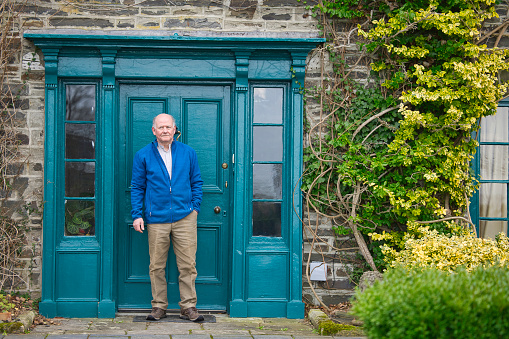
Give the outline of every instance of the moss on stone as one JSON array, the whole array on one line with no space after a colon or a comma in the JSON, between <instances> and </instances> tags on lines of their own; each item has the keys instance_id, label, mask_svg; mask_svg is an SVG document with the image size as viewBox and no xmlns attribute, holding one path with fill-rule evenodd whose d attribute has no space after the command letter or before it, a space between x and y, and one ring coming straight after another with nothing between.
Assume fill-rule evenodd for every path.
<instances>
[{"instance_id":1,"label":"moss on stone","mask_svg":"<svg viewBox=\"0 0 509 339\"><path fill-rule=\"evenodd\" d=\"M18 333L23 331L23 324L20 322L0 322L0 333Z\"/></svg>"},{"instance_id":2,"label":"moss on stone","mask_svg":"<svg viewBox=\"0 0 509 339\"><path fill-rule=\"evenodd\" d=\"M318 329L321 335L333 335L341 331L345 331L356 330L357 328L356 326L336 323L331 320L327 320L327 321L320 322Z\"/></svg>"}]
</instances>

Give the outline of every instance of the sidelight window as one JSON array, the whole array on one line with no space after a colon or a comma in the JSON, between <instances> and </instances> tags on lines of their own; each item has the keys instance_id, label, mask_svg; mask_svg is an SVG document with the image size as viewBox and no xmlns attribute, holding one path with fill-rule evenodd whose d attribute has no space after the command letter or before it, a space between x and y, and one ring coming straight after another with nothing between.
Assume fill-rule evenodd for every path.
<instances>
[{"instance_id":1,"label":"sidelight window","mask_svg":"<svg viewBox=\"0 0 509 339\"><path fill-rule=\"evenodd\" d=\"M65 90L66 109L65 114L65 200L65 236L95 236L96 167L96 86L92 84L67 84Z\"/></svg>"},{"instance_id":2,"label":"sidelight window","mask_svg":"<svg viewBox=\"0 0 509 339\"><path fill-rule=\"evenodd\" d=\"M253 143L252 176L253 180L252 209L253 236L281 237L283 193L283 157L285 147L284 138L284 119L283 108L284 89L280 87L253 87Z\"/></svg>"}]
</instances>

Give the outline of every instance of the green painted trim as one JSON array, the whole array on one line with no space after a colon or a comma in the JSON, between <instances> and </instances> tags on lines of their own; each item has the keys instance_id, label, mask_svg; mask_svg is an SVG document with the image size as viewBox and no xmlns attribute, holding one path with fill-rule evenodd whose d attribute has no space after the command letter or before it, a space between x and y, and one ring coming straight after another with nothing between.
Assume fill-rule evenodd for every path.
<instances>
[{"instance_id":1,"label":"green painted trim","mask_svg":"<svg viewBox=\"0 0 509 339\"><path fill-rule=\"evenodd\" d=\"M260 36L256 37L250 36L222 36L218 35L214 36L185 36L175 33L172 35L136 35L126 34L122 35L116 34L73 34L45 33L35 33L35 29L34 32L30 31L24 33L22 37L29 39L37 40L48 39L53 41L62 40L88 40L127 41L131 42L138 41L146 42L149 41L185 41L194 42L203 41L208 42L212 41L216 42L253 43L251 42L272 43L296 43L300 44L305 43L309 43L313 44L325 42L325 38L275 37L266 37Z\"/></svg>"},{"instance_id":2,"label":"green painted trim","mask_svg":"<svg viewBox=\"0 0 509 339\"><path fill-rule=\"evenodd\" d=\"M230 301L229 313L230 317L235 317L244 318L248 316L248 309L247 302L243 300L239 299L235 300Z\"/></svg>"},{"instance_id":3,"label":"green painted trim","mask_svg":"<svg viewBox=\"0 0 509 339\"><path fill-rule=\"evenodd\" d=\"M232 227L232 238L233 242L232 255L231 280L232 292L229 313L239 317L243 317L247 316L247 306L244 306L245 295L246 255L246 241L245 230L249 227L244 227L246 222L244 210L237 206L246 206L248 200L247 193L249 191L246 178L246 166L249 162L247 156L249 152L246 148L248 141L246 131L248 125L246 119L248 112L248 74L249 58L250 52L243 51L239 51L236 56L236 81L234 95L234 105L235 127L233 155L234 161L233 165L234 183L233 198L234 196L232 225L237 225L237 227Z\"/></svg>"},{"instance_id":4,"label":"green painted trim","mask_svg":"<svg viewBox=\"0 0 509 339\"><path fill-rule=\"evenodd\" d=\"M105 48L114 46L119 49L140 48L165 48L170 47L174 49L185 49L186 52L193 51L199 51L204 49L215 50L227 50L236 51L249 50L264 51L276 50L293 51L306 53L321 43L326 41L322 38L285 38L263 37L230 37L214 36L210 37L170 35L171 36L151 35L125 35L103 34L69 34L47 33L37 33L30 31L23 34L24 38L32 40L38 46L42 48L47 47L59 48L68 47L90 47Z\"/></svg>"},{"instance_id":5,"label":"green painted trim","mask_svg":"<svg viewBox=\"0 0 509 339\"><path fill-rule=\"evenodd\" d=\"M117 307L115 302L110 300L103 300L98 303L98 307L97 311L98 315L98 318L115 318L116 311Z\"/></svg>"},{"instance_id":6,"label":"green painted trim","mask_svg":"<svg viewBox=\"0 0 509 339\"><path fill-rule=\"evenodd\" d=\"M116 216L115 197L115 154L116 142L115 133L116 99L117 97L115 85L115 58L117 51L114 47L110 49L102 49L102 71L103 73L100 105L101 109L100 116L98 120L98 144L103 146L97 148L101 150L98 155L100 169L98 181L102 183L102 187L98 195L100 214L100 225L103 225L99 231L101 235L101 264L100 297L98 312L98 317L114 317L116 309L114 290L114 286L116 286L116 265L115 256L111 254L115 252L115 234L114 227L104 227L104 225L115 225Z\"/></svg>"},{"instance_id":7,"label":"green painted trim","mask_svg":"<svg viewBox=\"0 0 509 339\"><path fill-rule=\"evenodd\" d=\"M116 83L122 79L135 79L141 82L168 80L167 75L146 75L147 68L136 69L127 76L119 74L120 62L130 59L140 61L162 57L157 66L168 66L164 61L177 58L209 61L212 55L218 60L228 59L232 62L218 64L227 66L222 76L236 82L232 97L231 130L233 134L232 148L235 159L231 180L233 184L232 197L233 201L231 243L231 294L228 306L231 317L265 316L301 318L305 315L302 299L302 229L299 216L302 210L302 196L299 189L302 170L302 138L303 108L301 85L303 85L307 53L325 40L317 38L221 37L122 36L102 34L40 34L29 32L24 35L42 49L45 56L46 74L45 207L44 224L57 226L43 229L45 240L43 251L43 295L40 308L45 316L89 316L112 317L116 309L117 270L115 257L117 237L114 228L97 227L96 236L78 240L63 236L63 219L59 215L64 190L55 184L63 167L59 160L63 158L62 146L65 140L63 120L59 119L65 99L61 87L71 78L86 82L93 82L97 85L98 109L96 120L97 126L97 181L102 189L96 189L97 216L96 222L101 225L113 225L118 217L115 202L120 198L115 195L116 144L119 94ZM281 238L254 239L251 235L251 215L247 207L251 202L251 118L250 87L252 83L282 85L285 89L285 137L289 143L285 145L284 162L289 170L284 185L291 188L292 193L285 191L286 206L282 219L285 223ZM97 301L59 299L55 290L57 273L56 258L62 252L79 254L96 250L99 265L97 273L98 284ZM261 275L265 268L264 255L272 262L277 263L288 277L286 286L276 298L248 299L249 274ZM249 79L252 60L266 60L282 63L273 70L261 70L254 77ZM87 60L88 70L66 68L63 74L58 73L58 61L63 60L69 64L75 56L79 60ZM205 67L198 65L193 81L211 80L202 72ZM90 67L96 72L96 60L100 60L101 73L92 78ZM284 70L291 65L286 77ZM255 290L254 296L262 296ZM78 53L80 49L89 52ZM156 49L160 54L154 55Z\"/></svg>"},{"instance_id":8,"label":"green painted trim","mask_svg":"<svg viewBox=\"0 0 509 339\"><path fill-rule=\"evenodd\" d=\"M46 300L39 302L39 313L44 316L48 318L53 318L57 316L58 315L57 310L57 303L54 301Z\"/></svg>"},{"instance_id":9,"label":"green painted trim","mask_svg":"<svg viewBox=\"0 0 509 339\"><path fill-rule=\"evenodd\" d=\"M303 319L305 315L305 304L301 301L290 301L287 305L287 310L286 317L292 319Z\"/></svg>"},{"instance_id":10,"label":"green painted trim","mask_svg":"<svg viewBox=\"0 0 509 339\"><path fill-rule=\"evenodd\" d=\"M53 158L47 154L53 154L51 150L56 150L57 124L56 109L58 100L57 83L58 49L43 49L46 70L45 79L45 148L44 171L44 185L45 207L43 217L43 225L52 225L52 227L43 227L43 236L44 240L43 251L44 264L42 267L42 284L40 310L41 314L51 317L56 316L55 293L55 278L56 256L54 250L56 246L54 230L56 223L55 205L56 190L57 192L56 182L58 178L57 170L57 166Z\"/></svg>"}]
</instances>

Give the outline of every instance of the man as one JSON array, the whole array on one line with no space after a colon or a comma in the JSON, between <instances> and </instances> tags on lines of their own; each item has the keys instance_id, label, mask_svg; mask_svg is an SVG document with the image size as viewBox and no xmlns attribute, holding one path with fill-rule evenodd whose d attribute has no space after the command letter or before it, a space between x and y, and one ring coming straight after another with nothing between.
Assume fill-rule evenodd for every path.
<instances>
[{"instance_id":1,"label":"man","mask_svg":"<svg viewBox=\"0 0 509 339\"><path fill-rule=\"evenodd\" d=\"M144 217L147 225L150 261L149 267L152 293L152 310L146 320L158 320L165 317L168 305L165 272L171 236L179 274L180 305L181 310L180 318L193 321L202 321L203 317L196 309L197 297L195 287L195 281L197 274L195 261L197 245L197 218L202 198L202 181L195 150L188 146L173 139L176 131L175 119L170 115L164 113L156 116L153 120L152 131L157 140L138 151L134 157L131 187L131 196L133 224L134 230L143 233L145 228Z\"/></svg>"}]
</instances>

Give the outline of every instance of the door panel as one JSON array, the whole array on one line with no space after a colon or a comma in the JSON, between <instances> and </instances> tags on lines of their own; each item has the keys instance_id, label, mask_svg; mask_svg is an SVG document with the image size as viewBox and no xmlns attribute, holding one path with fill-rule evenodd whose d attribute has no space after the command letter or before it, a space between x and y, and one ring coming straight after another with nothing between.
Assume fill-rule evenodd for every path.
<instances>
[{"instance_id":1,"label":"door panel","mask_svg":"<svg viewBox=\"0 0 509 339\"><path fill-rule=\"evenodd\" d=\"M150 283L148 272L149 260L147 238L147 231L142 234L134 231L130 214L130 185L133 157L137 151L155 139L151 131L153 117L159 113L166 112L174 116L181 135L178 140L196 149L202 177L204 181L203 190L204 195L198 220L197 281L198 307L202 309L225 309L228 301L228 262L229 208L230 156L229 123L230 115L230 87L219 85L204 86L198 85L134 85L126 84L120 86L120 102L119 133L121 137L118 152L119 165L118 193L123 203L119 204L118 216L122 216L118 226L119 251L118 256L118 309L149 309L151 300ZM172 247L169 252L167 275L169 309L178 308L179 295L178 286L178 273ZM229 164L227 169L222 168L223 163ZM220 208L220 213L214 211L215 206Z\"/></svg>"}]
</instances>

